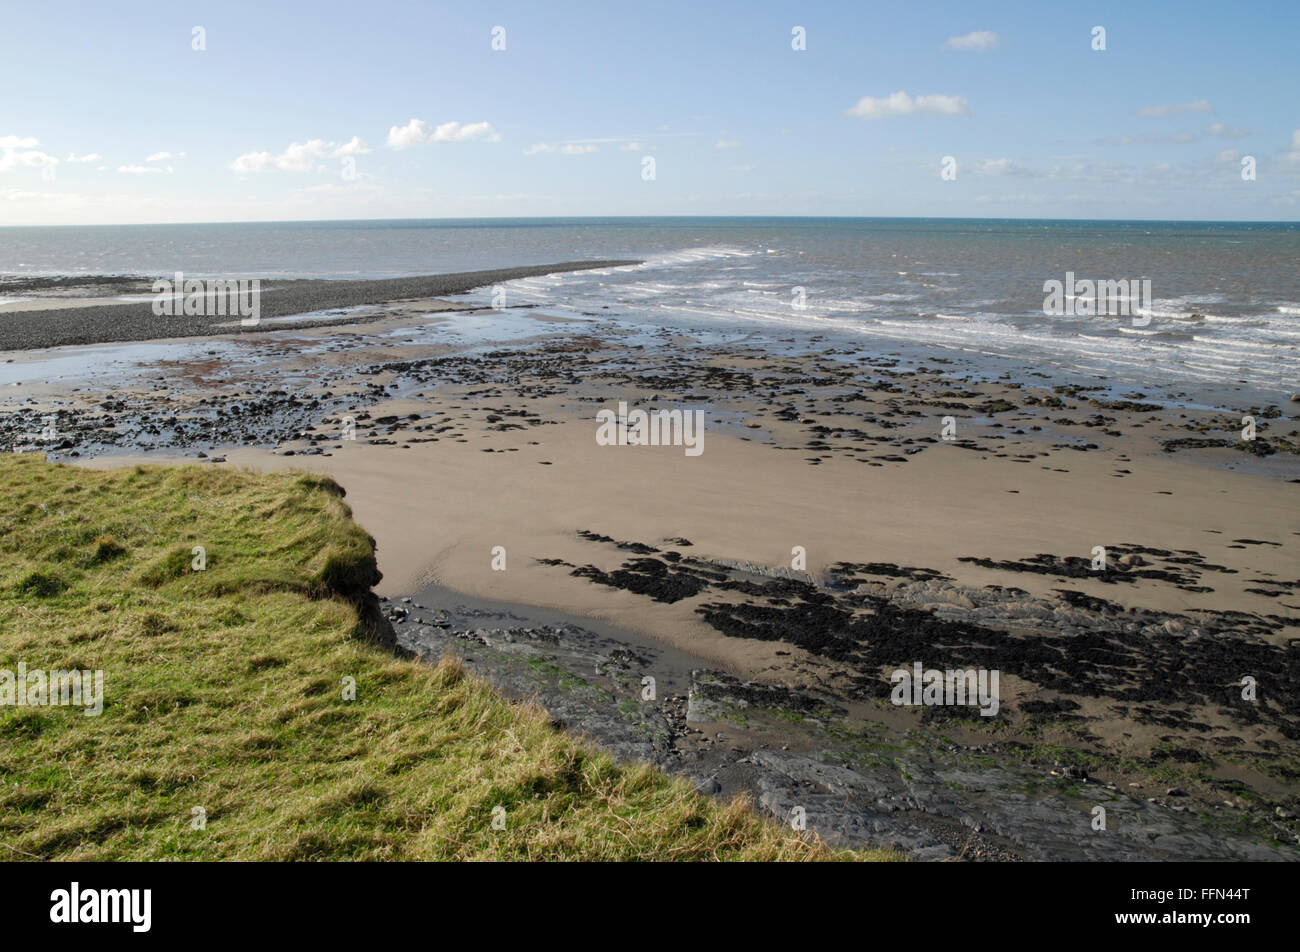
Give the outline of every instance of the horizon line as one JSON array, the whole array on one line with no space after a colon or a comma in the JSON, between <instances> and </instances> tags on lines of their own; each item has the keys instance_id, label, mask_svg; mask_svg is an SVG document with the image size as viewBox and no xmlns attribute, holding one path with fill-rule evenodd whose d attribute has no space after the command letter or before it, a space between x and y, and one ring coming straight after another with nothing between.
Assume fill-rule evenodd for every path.
<instances>
[{"instance_id":1,"label":"horizon line","mask_svg":"<svg viewBox=\"0 0 1300 952\"><path fill-rule=\"evenodd\" d=\"M269 219L243 220L239 219L198 221L38 224L0 224L0 229L115 228L144 228L228 225L341 224L352 223L418 222L588 221L673 220L722 221L735 220L885 221L986 222L1100 223L1119 224L1300 225L1300 219L1163 219L1022 217L819 215L533 215L529 216L477 216L377 218Z\"/></svg>"}]
</instances>

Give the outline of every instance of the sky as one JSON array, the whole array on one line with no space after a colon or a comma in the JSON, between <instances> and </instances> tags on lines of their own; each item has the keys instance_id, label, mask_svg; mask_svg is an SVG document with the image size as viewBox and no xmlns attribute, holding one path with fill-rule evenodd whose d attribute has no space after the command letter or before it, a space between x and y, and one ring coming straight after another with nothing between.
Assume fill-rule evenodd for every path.
<instances>
[{"instance_id":1,"label":"sky","mask_svg":"<svg viewBox=\"0 0 1300 952\"><path fill-rule=\"evenodd\" d=\"M1300 208L1300 2L863 2L477 2L452 3L334 0L311 2L0 2L0 226L222 221L653 215L792 215L1294 221Z\"/></svg>"}]
</instances>

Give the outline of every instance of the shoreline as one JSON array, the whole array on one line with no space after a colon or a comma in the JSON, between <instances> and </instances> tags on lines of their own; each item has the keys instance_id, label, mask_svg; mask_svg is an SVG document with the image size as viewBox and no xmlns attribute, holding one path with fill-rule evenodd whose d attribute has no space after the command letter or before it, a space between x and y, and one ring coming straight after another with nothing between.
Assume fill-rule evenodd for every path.
<instances>
[{"instance_id":1,"label":"shoreline","mask_svg":"<svg viewBox=\"0 0 1300 952\"><path fill-rule=\"evenodd\" d=\"M259 296L263 325L239 328L237 316L156 316L151 301L7 311L0 322L0 352L67 346L211 336L224 333L255 333L284 329L273 323L277 318L337 309L381 305L397 301L431 298L462 293L491 284L552 273L635 265L635 260L591 260L404 278L350 281L318 279L266 280ZM366 319L353 315L341 320L295 321L296 329L343 323L353 324ZM139 292L148 293L150 279L140 279ZM62 283L83 284L96 278L76 278ZM222 330L234 321L234 330Z\"/></svg>"},{"instance_id":2,"label":"shoreline","mask_svg":"<svg viewBox=\"0 0 1300 952\"><path fill-rule=\"evenodd\" d=\"M104 467L176 460L327 473L344 487L356 521L378 540L381 596L426 604L430 586L521 609L525 629L565 628L535 618L555 611L624 637L625 649L658 665L674 707L613 728L639 679L603 683L613 701L561 719L605 726L616 749L639 723L658 738L650 752L717 794L747 790L776 813L790 805L783 795L848 756L853 821L839 833L861 843L906 843L920 855L961 855L961 815L984 816L983 854L1000 858L1243 856L1269 842L1294 842L1297 709L1293 648L1300 609L1300 533L1278 516L1292 511L1300 468L1291 407L1274 407L1259 420L1261 446L1241 446L1231 412L1177 408L1097 387L991 380L936 358L916 366L827 347L817 334L709 343L681 330L633 331L618 323L460 309L433 313L427 301L376 323L265 334L252 361L192 353L121 387L100 381L54 400L27 383L11 396L3 437L30 430L53 407L61 436L52 455ZM534 646L510 633L506 656L538 651L531 669L575 667L547 683L523 680L469 624L444 628L395 618L411 645L465 650L503 679L567 706L564 677L591 680L589 649L578 635ZM888 704L888 670L916 661L931 667L989 667L1002 670L1001 714L987 722L940 709L904 710ZM595 411L623 401L644 409L704 409L709 427L699 458L678 447L598 446ZM1086 842L1086 796L1129 810L1134 826L1108 844ZM1221 683L1257 670L1263 701L1246 707ZM1229 819L1251 831L1216 842L1203 831ZM900 763L917 777L925 763L927 796L899 784ZM1104 573L1087 568L1095 545L1110 551ZM896 812L920 797L927 805L903 824ZM693 660L674 665L657 659L676 649ZM1153 852L1140 843L1150 830L1165 838ZM506 570L491 567L497 545L508 553ZM806 549L806 565L790 566L793 546ZM343 417L354 418L355 440L343 437ZM954 439L941 437L945 417L956 423ZM1268 473L1233 471L1246 462Z\"/></svg>"}]
</instances>

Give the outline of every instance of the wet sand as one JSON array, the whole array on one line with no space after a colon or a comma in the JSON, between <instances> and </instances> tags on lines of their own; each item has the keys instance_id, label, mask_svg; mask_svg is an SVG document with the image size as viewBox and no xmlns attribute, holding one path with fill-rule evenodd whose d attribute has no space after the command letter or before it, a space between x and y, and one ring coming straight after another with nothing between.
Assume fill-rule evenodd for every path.
<instances>
[{"instance_id":1,"label":"wet sand","mask_svg":"<svg viewBox=\"0 0 1300 952\"><path fill-rule=\"evenodd\" d=\"M413 329L414 312L362 326L264 334L255 361L192 358L107 392L103 383L57 394L26 384L0 406L9 439L56 409L61 439L53 455L107 465L188 459L260 469L292 467L328 473L345 487L356 518L377 539L383 594L397 599L439 587L480 599L541 607L625 630L735 678L817 697L853 724L923 736L991 757L1003 768L1085 785L1168 818L1243 825L1240 841L1294 843L1300 722L1300 526L1295 518L1300 462L1293 406L1186 409L1162 395L1055 386L1049 380L990 380L946 356L908 367L887 356L833 350L814 336L714 343L681 332L641 335L609 322L538 321L530 341L458 340L457 323L486 315L445 311ZM991 720L953 709L899 708L889 702L889 671L915 663L1001 670L1001 712ZM598 446L596 412L624 401L632 408L705 411L703 453L689 457L681 446ZM685 728L663 755L688 767L699 750ZM770 730L762 742L736 742L738 759L773 755ZM1240 417L1257 416L1257 440L1240 439ZM1052 813L1003 819L1050 828ZM1195 837L1163 854L1209 849ZM1243 698L1242 678L1255 678L1258 697ZM1137 838L1114 858L1142 857Z\"/></svg>"}]
</instances>

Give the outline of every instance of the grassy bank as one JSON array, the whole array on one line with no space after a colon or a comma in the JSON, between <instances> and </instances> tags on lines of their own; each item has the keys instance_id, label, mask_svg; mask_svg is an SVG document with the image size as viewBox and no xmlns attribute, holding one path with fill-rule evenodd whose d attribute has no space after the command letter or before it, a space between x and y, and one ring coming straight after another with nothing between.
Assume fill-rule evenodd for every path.
<instances>
[{"instance_id":1,"label":"grassy bank","mask_svg":"<svg viewBox=\"0 0 1300 952\"><path fill-rule=\"evenodd\" d=\"M840 856L762 819L738 803L723 806L697 795L687 783L644 768L621 766L553 729L540 710L510 703L448 661L435 668L397 659L369 636L357 604L376 579L371 539L354 523L337 487L318 477L287 473L262 476L207 467L137 468L105 472L51 465L31 456L0 456L0 669L104 671L103 714L88 717L75 706L0 706L0 854L0 859L825 859ZM496 807L504 808L504 830L492 827ZM355 679L355 700L345 699L347 678ZM195 569L195 546L205 550L202 570Z\"/></svg>"}]
</instances>

